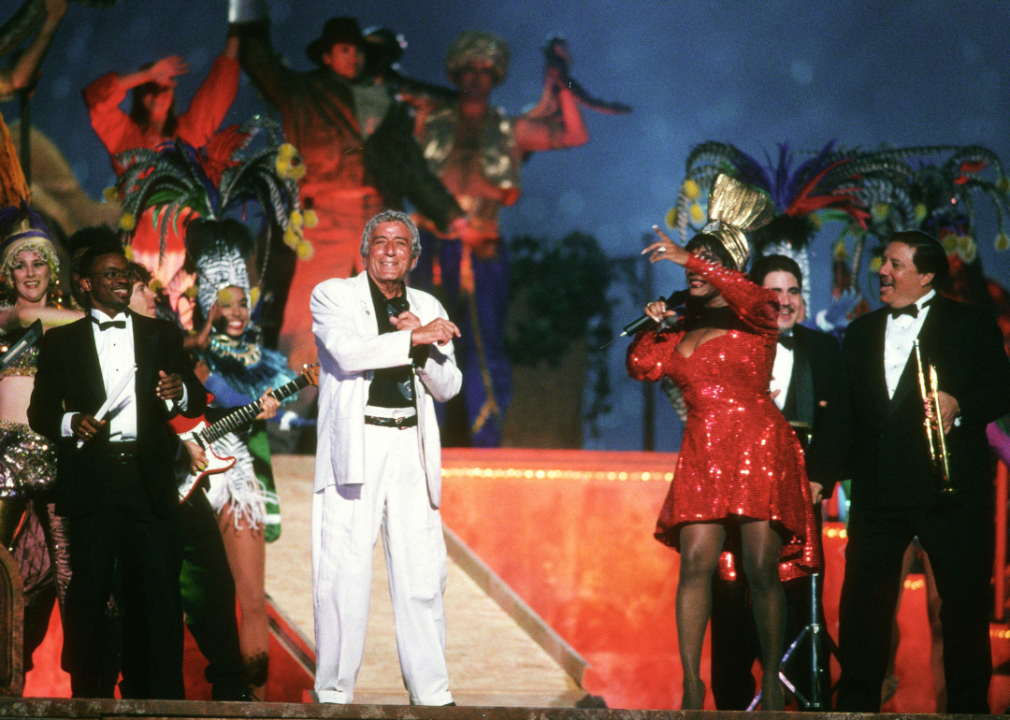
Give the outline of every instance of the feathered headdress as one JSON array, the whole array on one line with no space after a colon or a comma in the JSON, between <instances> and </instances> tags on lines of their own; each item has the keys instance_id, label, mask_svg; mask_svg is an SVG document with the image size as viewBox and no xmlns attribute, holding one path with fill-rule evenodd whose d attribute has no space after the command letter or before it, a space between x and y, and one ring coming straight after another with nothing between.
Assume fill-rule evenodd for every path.
<instances>
[{"instance_id":1,"label":"feathered headdress","mask_svg":"<svg viewBox=\"0 0 1010 720\"><path fill-rule=\"evenodd\" d=\"M702 209L697 207L697 199L718 173L727 173L766 192L773 199L776 215L789 221L776 220L775 227L789 226L788 239L798 249L805 246L817 228L816 213L828 219L842 219L866 231L874 223L873 208L882 203L896 204L902 213L912 214L907 192L909 168L902 154L896 151L862 152L837 149L833 140L808 159L795 166L796 158L787 143L780 144L776 162L767 156L764 164L729 143L707 142L693 148L686 163L686 176L679 193L673 223L685 237L689 224L697 221ZM758 250L772 239L757 233L754 239Z\"/></svg>"},{"instance_id":2,"label":"feathered headdress","mask_svg":"<svg viewBox=\"0 0 1010 720\"><path fill-rule=\"evenodd\" d=\"M774 215L774 206L770 198L760 190L745 184L727 175L721 174L714 179L708 201L708 223L701 228L700 233L714 236L720 241L733 258L737 268L744 268L750 255L750 248L745 234L753 231L769 222Z\"/></svg>"},{"instance_id":3,"label":"feathered headdress","mask_svg":"<svg viewBox=\"0 0 1010 720\"><path fill-rule=\"evenodd\" d=\"M976 226L977 201L985 197L996 212L997 228L994 245L998 251L1006 251L1010 246L1007 229L1010 206L1008 199L1010 181L1005 174L999 157L989 149L979 146L951 147L923 148L922 156L914 165L911 178L910 195L913 206L914 226L938 238L949 255L958 254L964 262L972 263L976 257L978 249L973 233Z\"/></svg>"},{"instance_id":4,"label":"feathered headdress","mask_svg":"<svg viewBox=\"0 0 1010 720\"><path fill-rule=\"evenodd\" d=\"M729 143L707 142L694 147L689 155L676 206L669 213L666 221L686 238L688 228L700 225L706 217L698 199L719 173L726 173L770 193L778 214L772 222L752 236L758 254L770 247L794 257L805 274L809 273L804 250L824 220L841 220L847 224L833 251L833 294L837 299L853 288L853 278L859 271L867 234L882 241L898 230L923 229L944 239L947 249L971 257L976 249L973 240L958 228L972 225L977 198L987 197L997 212L998 230L994 244L999 251L1010 247L1006 227L1010 212L1007 195L1010 183L996 154L983 147L932 146L870 150L841 150L833 141L801 162L786 143L780 144L776 160L767 155L763 164ZM850 261L843 238L850 233L856 238Z\"/></svg>"},{"instance_id":5,"label":"feathered headdress","mask_svg":"<svg viewBox=\"0 0 1010 720\"><path fill-rule=\"evenodd\" d=\"M31 194L7 125L0 113L0 277L9 283L11 266L21 250L32 249L47 260L51 271L51 277L55 278L58 272L58 256L52 243L50 231L41 217L29 207Z\"/></svg>"},{"instance_id":6,"label":"feathered headdress","mask_svg":"<svg viewBox=\"0 0 1010 720\"><path fill-rule=\"evenodd\" d=\"M176 228L186 209L207 220L221 220L230 212L242 211L248 202L258 202L268 226L278 226L284 231L284 242L294 249L303 260L312 257L312 248L304 238L303 228L315 225L315 215L311 211L301 214L297 180L305 174L305 168L296 149L284 141L279 126L267 118L255 116L241 127L231 126L214 135L204 148L196 149L179 140L163 144L157 150L138 149L119 154L116 161L129 168L117 181L117 188L123 199L123 212L119 227L129 235L135 228L138 217L149 208L166 212L152 214L152 223L161 222L161 249L163 253L169 224Z\"/></svg>"},{"instance_id":7,"label":"feathered headdress","mask_svg":"<svg viewBox=\"0 0 1010 720\"><path fill-rule=\"evenodd\" d=\"M193 221L187 226L186 247L195 264L198 281L198 301L205 318L209 316L210 308L218 298L220 292L229 287L240 287L249 298L251 292L246 262L253 250L253 239L247 227L236 220L230 218L222 220L205 220L201 218ZM250 307L254 306L258 298L250 297L249 301Z\"/></svg>"},{"instance_id":8,"label":"feathered headdress","mask_svg":"<svg viewBox=\"0 0 1010 720\"><path fill-rule=\"evenodd\" d=\"M726 173L767 192L774 201L776 217L752 236L756 253L779 252L794 258L805 277L810 275L806 248L824 220L839 220L845 223L845 234L852 232L857 238L852 265L858 268L864 236L868 233L881 234L880 219L893 210L893 217L909 218L913 214L908 192L909 167L901 151L884 150L873 152L849 151L837 148L833 140L816 153L794 153L786 142L779 145L777 158L766 155L764 164L730 144L711 141L693 147L686 164L686 177L680 188L677 204L668 215L667 222L685 237L688 229L702 222L705 215L697 200L718 173ZM835 297L839 297L851 284L853 270L849 266L844 244L840 238L834 252ZM809 285L804 285L804 296L808 301ZM798 155L806 155L807 159L799 162Z\"/></svg>"},{"instance_id":9,"label":"feathered headdress","mask_svg":"<svg viewBox=\"0 0 1010 720\"><path fill-rule=\"evenodd\" d=\"M123 199L123 213L119 227L130 234L135 228L137 219L146 209L153 208L152 223L161 222L161 248L163 253L169 225L176 229L181 219L187 226L186 249L197 266L200 304L206 314L222 283L238 285L250 292L245 260L251 253L252 237L243 225L244 234L235 232L228 222L228 214L245 214L246 203L253 202L260 206L268 233L277 226L283 230L285 243L305 261L312 257L312 247L304 238L303 229L315 225L316 217L313 211L301 212L297 180L305 174L305 168L296 149L284 141L279 126L267 118L255 116L241 127L231 126L214 135L204 148L196 149L179 140L164 144L155 150L139 149L120 154L116 160L129 168L116 182ZM264 251L261 262L265 266L268 254Z\"/></svg>"}]
</instances>

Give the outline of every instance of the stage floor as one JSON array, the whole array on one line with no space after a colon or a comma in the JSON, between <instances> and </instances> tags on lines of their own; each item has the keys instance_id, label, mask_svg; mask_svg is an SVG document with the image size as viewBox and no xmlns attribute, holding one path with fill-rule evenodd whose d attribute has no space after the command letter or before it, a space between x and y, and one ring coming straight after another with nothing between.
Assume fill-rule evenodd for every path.
<instances>
[{"instance_id":1,"label":"stage floor","mask_svg":"<svg viewBox=\"0 0 1010 720\"><path fill-rule=\"evenodd\" d=\"M673 610L680 555L652 539L652 531L676 461L676 454L579 451L473 450L445 449L442 510L451 557L446 595L447 649L451 687L459 705L479 706L570 707L587 693L603 697L610 708L673 709L680 706L680 667ZM267 590L311 657L313 629L309 534L314 456L275 456L275 473L282 502L283 534L267 553ZM907 580L898 619L902 635L897 657L898 690L883 710L900 713L935 713L935 690L930 664L931 651L923 576L912 575ZM377 550L365 660L357 684L356 703L405 704L408 700L400 678L381 544ZM310 668L285 655L283 647L274 642L269 701L304 702L311 684ZM830 634L837 638L837 602L844 565L844 527L829 523L825 528L825 606ZM1007 625L992 625L994 665L1010 661L1010 640ZM65 698L60 682L40 681L36 670L26 682L26 694ZM1006 675L994 675L990 701L997 713L1010 705L1010 682ZM46 649L55 664L60 645ZM187 694L203 700L205 688ZM199 682L199 664L188 674ZM707 649L702 674L709 675ZM508 587L493 585L498 578Z\"/></svg>"}]
</instances>

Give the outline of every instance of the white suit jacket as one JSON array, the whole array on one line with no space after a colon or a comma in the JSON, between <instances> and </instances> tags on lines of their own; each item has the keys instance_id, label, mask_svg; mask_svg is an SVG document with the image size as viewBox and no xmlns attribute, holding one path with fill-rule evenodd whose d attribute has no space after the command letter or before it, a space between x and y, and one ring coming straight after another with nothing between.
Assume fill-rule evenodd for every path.
<instances>
[{"instance_id":1,"label":"white suit jacket","mask_svg":"<svg viewBox=\"0 0 1010 720\"><path fill-rule=\"evenodd\" d=\"M364 466L367 450L364 440L364 414L374 370L410 365L411 331L405 330L380 335L366 273L350 279L331 279L319 284L312 293L310 305L320 366L317 459L315 466L314 489L317 493L329 485L351 485L364 483ZM425 471L432 507L439 507L441 492L441 446L433 399L443 402L459 393L462 377L455 363L453 344L442 347L431 345L428 362L414 370L418 417L419 457ZM428 293L408 288L407 293L410 309L424 325L438 317L447 319L447 314L439 302Z\"/></svg>"}]
</instances>

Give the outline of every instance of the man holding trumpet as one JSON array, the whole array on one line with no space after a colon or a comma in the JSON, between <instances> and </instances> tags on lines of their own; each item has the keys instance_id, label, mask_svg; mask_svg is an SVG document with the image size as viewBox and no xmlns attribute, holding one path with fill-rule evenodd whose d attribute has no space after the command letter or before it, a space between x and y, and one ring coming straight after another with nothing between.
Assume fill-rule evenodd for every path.
<instances>
[{"instance_id":1,"label":"man holding trumpet","mask_svg":"<svg viewBox=\"0 0 1010 720\"><path fill-rule=\"evenodd\" d=\"M948 261L942 246L927 233L897 232L889 240L878 275L883 308L855 320L848 329L843 348L852 401L855 439L851 459L851 501L845 576L840 607L839 655L842 669L837 710L878 712L889 652L892 621L899 588L902 557L911 539L917 535L931 562L942 602L941 617L949 713L989 713L987 696L992 669L989 639L990 583L994 554L992 464L984 427L1010 410L1010 367L996 322L986 311L939 296L949 281ZM934 373L938 388L930 383Z\"/></svg>"}]
</instances>

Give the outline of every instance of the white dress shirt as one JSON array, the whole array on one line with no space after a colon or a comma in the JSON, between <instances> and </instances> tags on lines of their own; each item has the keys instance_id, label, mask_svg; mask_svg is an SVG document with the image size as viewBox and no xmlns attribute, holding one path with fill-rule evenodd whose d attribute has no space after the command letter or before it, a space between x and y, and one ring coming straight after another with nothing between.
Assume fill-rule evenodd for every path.
<instances>
[{"instance_id":1,"label":"white dress shirt","mask_svg":"<svg viewBox=\"0 0 1010 720\"><path fill-rule=\"evenodd\" d=\"M930 290L927 294L917 300L915 304L918 308L918 314L914 318L909 315L901 315L897 317L888 316L885 333L884 356L885 377L889 398L893 396L913 348L913 343L918 336L929 310L929 306L923 306L935 296L935 291Z\"/></svg>"},{"instance_id":2,"label":"white dress shirt","mask_svg":"<svg viewBox=\"0 0 1010 720\"><path fill-rule=\"evenodd\" d=\"M774 399L775 404L780 410L784 410L792 374L795 356L794 350L786 347L778 342L772 370L772 378L770 384L770 392L780 391Z\"/></svg>"}]
</instances>

